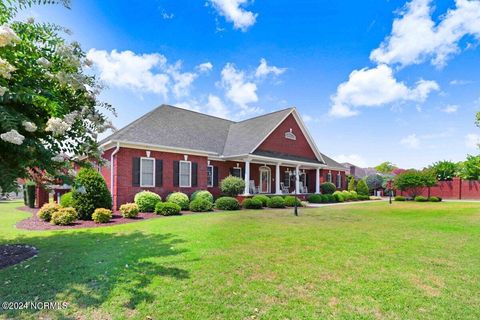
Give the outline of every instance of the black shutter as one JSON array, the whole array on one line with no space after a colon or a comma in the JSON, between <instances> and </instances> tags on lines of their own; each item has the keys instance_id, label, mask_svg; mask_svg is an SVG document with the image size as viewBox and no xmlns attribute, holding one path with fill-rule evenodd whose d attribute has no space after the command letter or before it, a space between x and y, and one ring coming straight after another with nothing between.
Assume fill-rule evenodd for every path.
<instances>
[{"instance_id":1,"label":"black shutter","mask_svg":"<svg viewBox=\"0 0 480 320\"><path fill-rule=\"evenodd\" d=\"M198 185L198 164L195 162L193 162L191 163L192 167L191 186L193 187L197 187Z\"/></svg>"},{"instance_id":2,"label":"black shutter","mask_svg":"<svg viewBox=\"0 0 480 320\"><path fill-rule=\"evenodd\" d=\"M179 161L174 161L173 164L173 185L176 187L180 186L179 185Z\"/></svg>"},{"instance_id":3,"label":"black shutter","mask_svg":"<svg viewBox=\"0 0 480 320\"><path fill-rule=\"evenodd\" d=\"M229 173L232 177L234 174L234 169L232 168L229 169Z\"/></svg>"},{"instance_id":4,"label":"black shutter","mask_svg":"<svg viewBox=\"0 0 480 320\"><path fill-rule=\"evenodd\" d=\"M219 178L218 173L219 171L217 166L214 166L213 169L213 185L214 187L218 187L219 183Z\"/></svg>"},{"instance_id":5,"label":"black shutter","mask_svg":"<svg viewBox=\"0 0 480 320\"><path fill-rule=\"evenodd\" d=\"M242 179L245 180L245 169L240 169L242 174Z\"/></svg>"},{"instance_id":6,"label":"black shutter","mask_svg":"<svg viewBox=\"0 0 480 320\"><path fill-rule=\"evenodd\" d=\"M132 160L132 186L140 186L140 161L141 159L137 157L134 157Z\"/></svg>"},{"instance_id":7,"label":"black shutter","mask_svg":"<svg viewBox=\"0 0 480 320\"><path fill-rule=\"evenodd\" d=\"M156 159L155 162L156 167L155 170L155 186L157 187L161 187L163 184L163 160Z\"/></svg>"}]
</instances>

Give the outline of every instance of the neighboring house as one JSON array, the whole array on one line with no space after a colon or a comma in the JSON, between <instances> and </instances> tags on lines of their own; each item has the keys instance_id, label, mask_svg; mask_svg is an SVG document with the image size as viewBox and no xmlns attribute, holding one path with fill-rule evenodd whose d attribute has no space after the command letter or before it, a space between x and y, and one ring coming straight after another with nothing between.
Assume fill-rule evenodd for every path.
<instances>
[{"instance_id":1,"label":"neighboring house","mask_svg":"<svg viewBox=\"0 0 480 320\"><path fill-rule=\"evenodd\" d=\"M238 122L231 121L188 110L166 105L162 105L103 140L101 144L105 151L103 157L110 161L110 166L100 169L112 193L115 207L127 202L133 201L134 195L141 190L150 190L164 197L175 190L189 194L199 189L206 189L218 196L221 192L219 188L220 181L230 175L241 177L247 182L244 192L246 196L256 193L275 194L292 193L296 190L298 194L320 192L320 183L327 181L335 183L339 189L345 188L345 168L319 151L296 109L289 108Z\"/></svg>"},{"instance_id":2,"label":"neighboring house","mask_svg":"<svg viewBox=\"0 0 480 320\"><path fill-rule=\"evenodd\" d=\"M374 168L368 167L370 168L362 168L350 163L342 163L341 165L343 166L346 171L346 174L349 175L354 176L356 180L358 180L370 175L373 175L378 174L377 170Z\"/></svg>"}]
</instances>

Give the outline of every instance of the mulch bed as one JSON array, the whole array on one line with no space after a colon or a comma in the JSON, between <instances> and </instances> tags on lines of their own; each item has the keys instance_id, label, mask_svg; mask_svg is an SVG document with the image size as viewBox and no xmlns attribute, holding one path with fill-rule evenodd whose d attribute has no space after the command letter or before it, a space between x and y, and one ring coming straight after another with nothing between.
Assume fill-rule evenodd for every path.
<instances>
[{"instance_id":1,"label":"mulch bed","mask_svg":"<svg viewBox=\"0 0 480 320\"><path fill-rule=\"evenodd\" d=\"M14 244L10 245L0 245L0 269L17 264L21 262L36 256L38 252L36 248L31 246L20 244Z\"/></svg>"}]
</instances>

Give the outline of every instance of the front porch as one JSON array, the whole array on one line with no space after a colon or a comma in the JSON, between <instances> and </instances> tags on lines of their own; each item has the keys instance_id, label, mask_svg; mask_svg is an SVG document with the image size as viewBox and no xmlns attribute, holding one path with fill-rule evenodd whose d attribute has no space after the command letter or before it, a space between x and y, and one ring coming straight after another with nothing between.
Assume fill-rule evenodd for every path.
<instances>
[{"instance_id":1,"label":"front porch","mask_svg":"<svg viewBox=\"0 0 480 320\"><path fill-rule=\"evenodd\" d=\"M236 176L243 178L245 181L245 189L241 197L248 197L256 194L275 195L295 194L300 195L304 195L314 193L320 193L320 185L321 181L320 170L326 166L320 163L272 158L252 155L245 159L232 159L229 161L237 162L235 167L231 168L230 174Z\"/></svg>"}]
</instances>

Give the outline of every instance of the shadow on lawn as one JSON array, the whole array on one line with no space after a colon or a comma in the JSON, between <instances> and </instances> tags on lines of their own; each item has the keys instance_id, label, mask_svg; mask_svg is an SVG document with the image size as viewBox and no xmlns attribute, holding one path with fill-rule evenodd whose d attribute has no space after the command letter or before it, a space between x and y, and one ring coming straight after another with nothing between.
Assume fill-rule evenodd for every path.
<instances>
[{"instance_id":1,"label":"shadow on lawn","mask_svg":"<svg viewBox=\"0 0 480 320\"><path fill-rule=\"evenodd\" d=\"M174 249L176 245L184 242L172 234L146 234L136 231L131 233L72 232L66 233L55 233L49 236L31 237L17 237L14 242L32 245L39 249L39 256L19 265L0 270L0 296L2 301L65 301L69 303L70 308L95 308L108 301L125 308L134 309L138 303L151 302L156 298L145 289L158 277L169 277L176 280L189 279L188 271L175 267L169 257L182 254L186 250ZM36 310L26 310L21 313L8 311L6 315L16 317L32 313ZM70 319L62 314L61 319ZM158 259L162 259L161 265Z\"/></svg>"}]
</instances>

